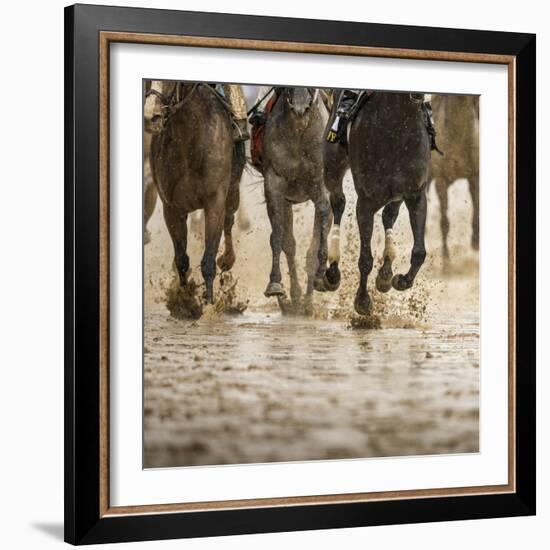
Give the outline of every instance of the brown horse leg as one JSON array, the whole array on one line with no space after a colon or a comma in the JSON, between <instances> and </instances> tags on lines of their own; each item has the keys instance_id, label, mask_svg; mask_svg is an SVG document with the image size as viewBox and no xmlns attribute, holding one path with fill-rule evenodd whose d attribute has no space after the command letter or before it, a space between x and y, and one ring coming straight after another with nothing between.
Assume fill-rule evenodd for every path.
<instances>
[{"instance_id":1,"label":"brown horse leg","mask_svg":"<svg viewBox=\"0 0 550 550\"><path fill-rule=\"evenodd\" d=\"M208 199L205 209L205 248L203 257L201 263L201 270L205 283L205 299L207 303L212 304L214 295L213 290L213 284L216 272L216 255L218 251L225 215L225 195L221 187L213 196Z\"/></svg>"},{"instance_id":2,"label":"brown horse leg","mask_svg":"<svg viewBox=\"0 0 550 550\"><path fill-rule=\"evenodd\" d=\"M286 186L285 180L271 170L267 170L265 177L265 193L267 209L271 225L272 231L270 239L270 243L272 251L272 267L270 275L270 280L264 293L266 297L277 296L283 296L285 292L281 281L280 258L284 233L284 190Z\"/></svg>"},{"instance_id":3,"label":"brown horse leg","mask_svg":"<svg viewBox=\"0 0 550 550\"><path fill-rule=\"evenodd\" d=\"M397 290L404 290L411 287L417 274L425 259L426 255L425 242L424 240L427 209L427 199L424 185L420 190L415 196L405 199L405 203L409 212L409 216L414 240L411 257L411 265L409 271L404 275L399 274L394 276L392 280L393 287Z\"/></svg>"},{"instance_id":4,"label":"brown horse leg","mask_svg":"<svg viewBox=\"0 0 550 550\"><path fill-rule=\"evenodd\" d=\"M479 176L477 175L468 179L469 187L473 205L472 230L472 239L471 243L474 250L479 250Z\"/></svg>"},{"instance_id":5,"label":"brown horse leg","mask_svg":"<svg viewBox=\"0 0 550 550\"><path fill-rule=\"evenodd\" d=\"M391 289L393 276L392 265L396 255L395 244L393 236L393 227L398 216L401 204L404 201L400 200L389 203L385 206L382 213L382 219L385 232L385 245L383 255L383 263L378 273L376 280L376 287L378 291L386 293Z\"/></svg>"},{"instance_id":6,"label":"brown horse leg","mask_svg":"<svg viewBox=\"0 0 550 550\"><path fill-rule=\"evenodd\" d=\"M229 271L235 263L236 257L233 245L232 230L235 220L235 214L238 210L240 197L239 192L239 182L233 182L229 190L225 203L224 234L224 253L217 260L218 267L223 271Z\"/></svg>"},{"instance_id":7,"label":"brown horse leg","mask_svg":"<svg viewBox=\"0 0 550 550\"><path fill-rule=\"evenodd\" d=\"M374 218L374 212L369 205L367 200L363 196L358 196L357 201L356 213L360 236L360 254L358 264L360 275L360 280L354 304L355 310L359 315L368 315L371 310L371 300L367 288L368 277L373 267L373 259L371 246Z\"/></svg>"},{"instance_id":8,"label":"brown horse leg","mask_svg":"<svg viewBox=\"0 0 550 550\"><path fill-rule=\"evenodd\" d=\"M165 204L163 209L165 221L173 243L174 251L174 262L179 278L181 287L186 286L189 267L189 258L186 251L187 247L187 214L183 214L176 209Z\"/></svg>"},{"instance_id":9,"label":"brown horse leg","mask_svg":"<svg viewBox=\"0 0 550 550\"><path fill-rule=\"evenodd\" d=\"M445 264L449 257L449 253L447 241L450 226L448 216L448 193L449 181L443 178L436 178L435 181L436 189L440 205L440 222L442 241L442 251L443 257Z\"/></svg>"}]
</instances>

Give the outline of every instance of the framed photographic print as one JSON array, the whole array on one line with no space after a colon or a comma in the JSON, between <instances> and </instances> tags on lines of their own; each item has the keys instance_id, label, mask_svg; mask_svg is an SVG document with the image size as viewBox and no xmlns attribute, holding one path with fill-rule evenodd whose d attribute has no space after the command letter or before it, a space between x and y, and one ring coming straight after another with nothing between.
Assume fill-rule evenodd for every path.
<instances>
[{"instance_id":1,"label":"framed photographic print","mask_svg":"<svg viewBox=\"0 0 550 550\"><path fill-rule=\"evenodd\" d=\"M524 34L81 5L66 8L65 268L65 539L72 544L82 544L528 515L535 513L535 35Z\"/></svg>"}]
</instances>

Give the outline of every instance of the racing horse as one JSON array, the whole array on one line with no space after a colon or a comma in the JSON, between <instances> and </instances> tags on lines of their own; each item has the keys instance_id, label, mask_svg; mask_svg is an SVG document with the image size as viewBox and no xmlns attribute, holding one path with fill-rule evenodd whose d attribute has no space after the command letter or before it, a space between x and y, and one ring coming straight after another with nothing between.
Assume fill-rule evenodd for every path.
<instances>
[{"instance_id":1,"label":"racing horse","mask_svg":"<svg viewBox=\"0 0 550 550\"><path fill-rule=\"evenodd\" d=\"M154 101L153 114L147 125L152 133L150 160L152 177L162 202L164 218L174 247L174 261L181 287L186 286L189 269L189 258L187 254L187 216L196 210L205 210L205 245L201 265L201 270L205 283L205 298L207 303L213 303L213 283L216 271L216 257L223 230L225 239L224 253L218 260L218 266L224 271L231 269L235 261L232 237L232 229L239 202L239 184L245 163L244 147L242 143L234 144L231 118L228 106L209 84L172 81L163 81L161 92L150 90L147 101Z\"/></svg>"},{"instance_id":2,"label":"racing horse","mask_svg":"<svg viewBox=\"0 0 550 550\"><path fill-rule=\"evenodd\" d=\"M440 204L441 215L440 224L443 244L442 249L443 259L445 263L449 258L447 239L450 227L448 215L448 188L457 180L461 178L467 178L473 207L471 247L475 250L479 250L479 100L478 96L442 95L433 96L432 103L435 122L441 148L445 152L444 156L434 155L431 164L431 177L434 181Z\"/></svg>"},{"instance_id":3,"label":"racing horse","mask_svg":"<svg viewBox=\"0 0 550 550\"><path fill-rule=\"evenodd\" d=\"M329 114L317 89L302 87L279 89L277 99L267 119L263 141L262 168L267 209L272 229L270 240L272 252L272 266L265 296L278 298L281 305L286 295L281 279L280 260L281 252L285 253L289 270L291 300L294 311L299 305L302 291L298 280L296 262L296 244L293 232L293 205L311 201L315 209L313 236L306 258L307 284L304 306L305 313L311 313L313 289L324 291L323 277L326 269L327 255L327 238L331 220L329 197L323 182L323 131Z\"/></svg>"},{"instance_id":4,"label":"racing horse","mask_svg":"<svg viewBox=\"0 0 550 550\"><path fill-rule=\"evenodd\" d=\"M334 221L329 240L329 267L325 274L325 289L334 290L340 285L339 252L340 225L345 206L345 196L342 189L342 182L346 169L350 166L357 195L356 214L360 237L359 273L360 280L354 303L355 311L361 315L368 315L371 309L371 300L367 288L368 277L373 267L371 243L375 213L383 207L382 217L386 236L383 263L378 273L376 286L379 291L386 292L393 288L400 291L410 288L426 256L424 237L426 217L426 186L428 181L431 150L431 141L428 133L422 94L374 92L364 102L351 123L347 143L324 143L324 166L325 184L329 192ZM412 250L410 268L406 274L393 275L392 264L396 253L392 229L403 201L407 206L414 242ZM334 108L326 132L336 115Z\"/></svg>"}]
</instances>

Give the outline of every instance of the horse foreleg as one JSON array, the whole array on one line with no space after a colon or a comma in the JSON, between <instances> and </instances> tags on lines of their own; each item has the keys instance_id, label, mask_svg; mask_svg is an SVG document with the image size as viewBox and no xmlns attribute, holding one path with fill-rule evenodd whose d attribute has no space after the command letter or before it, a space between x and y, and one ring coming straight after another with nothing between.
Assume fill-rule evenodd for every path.
<instances>
[{"instance_id":1,"label":"horse foreleg","mask_svg":"<svg viewBox=\"0 0 550 550\"><path fill-rule=\"evenodd\" d=\"M213 283L216 272L216 256L219 246L225 215L225 195L221 187L215 195L209 199L205 208L205 248L203 257L201 263L201 270L205 283L205 299L207 303L213 303Z\"/></svg>"},{"instance_id":2,"label":"horse foreleg","mask_svg":"<svg viewBox=\"0 0 550 550\"><path fill-rule=\"evenodd\" d=\"M373 267L373 259L371 246L374 218L374 212L369 205L367 200L363 196L358 196L356 210L357 220L360 236L360 252L358 264L360 275L359 286L356 295L354 306L357 313L361 315L368 315L371 310L371 300L367 288L368 277Z\"/></svg>"},{"instance_id":3,"label":"horse foreleg","mask_svg":"<svg viewBox=\"0 0 550 550\"><path fill-rule=\"evenodd\" d=\"M339 287L341 279L340 271L338 266L340 259L340 251L341 221L345 210L346 202L346 198L343 189L343 180L347 167L347 154L344 147L338 144L325 144L324 171L325 185L329 193L333 217L333 224L328 239L328 260L329 266L325 273L324 284L326 290L333 291Z\"/></svg>"},{"instance_id":4,"label":"horse foreleg","mask_svg":"<svg viewBox=\"0 0 550 550\"><path fill-rule=\"evenodd\" d=\"M393 234L393 227L398 216L401 205L403 200L388 203L384 208L382 214L382 219L385 232L385 245L383 255L383 263L378 273L376 280L376 287L379 292L388 292L391 288L393 275L392 268L392 264L396 256L395 244Z\"/></svg>"},{"instance_id":5,"label":"horse foreleg","mask_svg":"<svg viewBox=\"0 0 550 550\"><path fill-rule=\"evenodd\" d=\"M474 250L479 250L479 176L477 175L468 179L469 187L473 205L472 228L472 238L471 245Z\"/></svg>"},{"instance_id":6,"label":"horse foreleg","mask_svg":"<svg viewBox=\"0 0 550 550\"><path fill-rule=\"evenodd\" d=\"M189 267L189 258L186 251L187 247L187 213L183 214L176 209L165 204L163 210L166 225L172 240L174 249L174 264L179 277L181 287L186 286Z\"/></svg>"},{"instance_id":7,"label":"horse foreleg","mask_svg":"<svg viewBox=\"0 0 550 550\"><path fill-rule=\"evenodd\" d=\"M299 304L302 292L300 287L297 270L296 261L296 243L293 232L293 215L292 204L285 200L284 209L284 231L282 247L286 257L289 271L290 285L290 293L292 304L295 309Z\"/></svg>"},{"instance_id":8,"label":"horse foreleg","mask_svg":"<svg viewBox=\"0 0 550 550\"><path fill-rule=\"evenodd\" d=\"M404 290L411 287L418 272L424 261L426 256L425 241L425 229L427 209L427 200L424 185L417 194L410 198L404 199L409 213L409 217L414 239L411 257L411 265L409 271L404 275L395 275L392 280L393 287L397 290Z\"/></svg>"},{"instance_id":9,"label":"horse foreleg","mask_svg":"<svg viewBox=\"0 0 550 550\"><path fill-rule=\"evenodd\" d=\"M264 293L266 297L279 296L284 296L285 292L281 282L280 259L284 234L284 202L285 200L283 190L285 186L283 179L272 171L267 171L265 179L265 193L268 215L271 225L272 230L270 238L270 243L272 251L272 267L270 275L270 280Z\"/></svg>"},{"instance_id":10,"label":"horse foreleg","mask_svg":"<svg viewBox=\"0 0 550 550\"><path fill-rule=\"evenodd\" d=\"M314 202L315 206L315 210L316 222L318 225L317 263L315 276L314 287L317 291L323 292L327 290L325 283L325 277L327 269L328 250L327 239L332 219L332 213L330 207L330 203L327 194L322 190L316 198ZM324 187L321 181L318 188L322 189Z\"/></svg>"},{"instance_id":11,"label":"horse foreleg","mask_svg":"<svg viewBox=\"0 0 550 550\"><path fill-rule=\"evenodd\" d=\"M439 177L434 180L440 205L440 222L442 241L442 251L444 262L445 264L449 258L449 253L447 241L450 225L448 217L448 190L449 182L444 178Z\"/></svg>"}]
</instances>

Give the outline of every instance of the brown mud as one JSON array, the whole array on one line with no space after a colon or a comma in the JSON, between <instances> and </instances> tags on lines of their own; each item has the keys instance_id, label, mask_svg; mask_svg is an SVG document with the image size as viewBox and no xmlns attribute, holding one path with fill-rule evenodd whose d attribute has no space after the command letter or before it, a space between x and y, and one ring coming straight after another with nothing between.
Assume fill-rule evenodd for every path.
<instances>
[{"instance_id":1,"label":"brown mud","mask_svg":"<svg viewBox=\"0 0 550 550\"><path fill-rule=\"evenodd\" d=\"M382 294L373 287L385 239L379 214L372 243L375 265L369 283L374 312L366 319L353 314L353 303L358 277L354 194L349 174L346 178L347 203L342 248L342 287L335 293L315 293L312 317L281 315L276 301L262 296L270 271L269 223L265 210L262 183L252 174L244 173L241 201L250 220L250 229L234 233L237 261L231 273L217 278L215 305L205 308L200 299L202 282L199 266L202 252L200 228L190 231L190 253L194 288L185 294L173 284L172 249L158 206L150 222L151 242L145 247L144 390L144 467L153 467L477 452L479 415L479 301L478 254L469 248L471 204L466 181L457 181L449 190L451 264L443 266L440 253L439 206L433 188L429 193L427 240L428 257L412 290ZM311 236L313 207L304 205L295 207L295 230L303 291L305 287L305 256ZM407 270L412 242L407 214L404 206L395 227L397 253L394 274Z\"/></svg>"}]
</instances>

